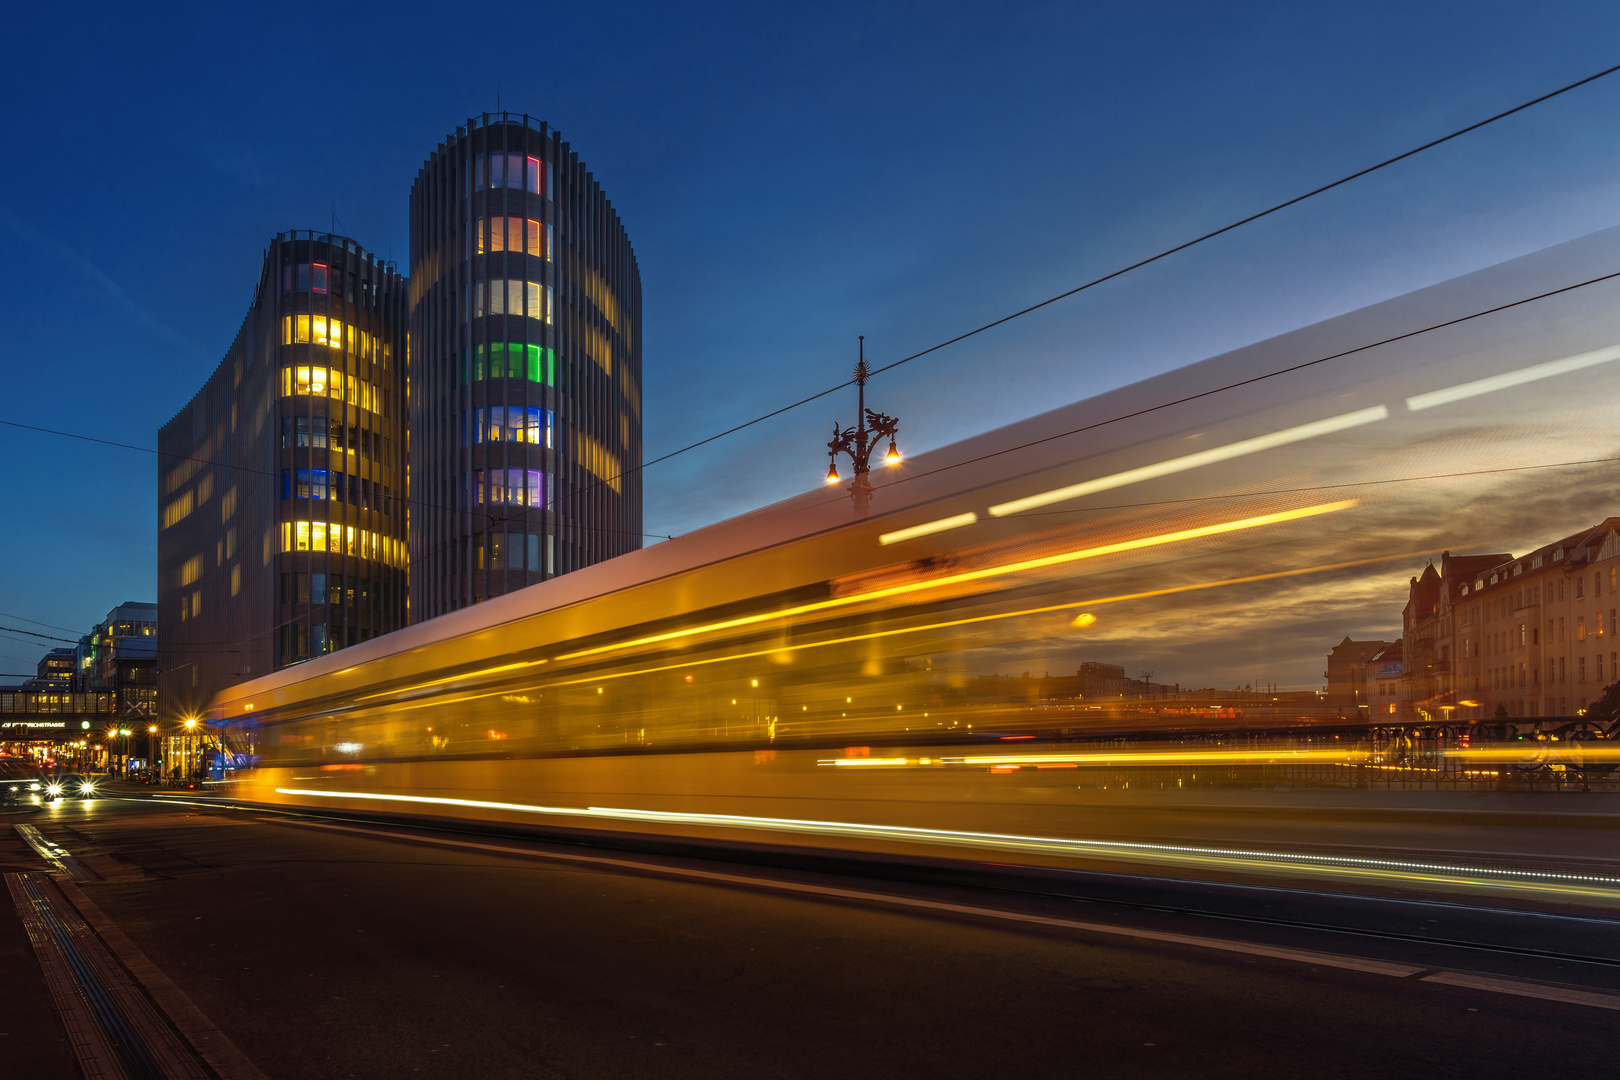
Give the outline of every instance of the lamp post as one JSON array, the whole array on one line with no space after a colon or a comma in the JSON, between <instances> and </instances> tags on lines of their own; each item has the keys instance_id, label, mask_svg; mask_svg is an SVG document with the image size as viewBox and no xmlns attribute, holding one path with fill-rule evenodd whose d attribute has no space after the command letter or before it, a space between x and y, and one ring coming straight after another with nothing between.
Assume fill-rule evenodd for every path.
<instances>
[{"instance_id":1,"label":"lamp post","mask_svg":"<svg viewBox=\"0 0 1620 1080\"><path fill-rule=\"evenodd\" d=\"M826 479L829 484L839 482L836 459L839 452L848 455L851 460L854 475L850 490L857 512L864 515L870 504L872 489L868 476L871 454L886 437L889 443L883 462L889 465L898 464L901 459L895 441L899 422L897 418L867 409L864 404L864 389L870 372L864 360L864 334L859 339L859 360L854 375L858 391L857 426L843 429L835 422L832 440L828 443L830 464Z\"/></svg>"}]
</instances>

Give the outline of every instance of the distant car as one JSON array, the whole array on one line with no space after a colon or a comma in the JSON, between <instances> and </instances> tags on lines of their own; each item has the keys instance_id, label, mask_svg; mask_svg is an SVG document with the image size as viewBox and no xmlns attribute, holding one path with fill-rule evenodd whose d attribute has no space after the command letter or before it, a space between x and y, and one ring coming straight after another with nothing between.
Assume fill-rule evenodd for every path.
<instances>
[{"instance_id":1,"label":"distant car","mask_svg":"<svg viewBox=\"0 0 1620 1080\"><path fill-rule=\"evenodd\" d=\"M97 794L94 778L72 773L62 773L46 777L45 796L50 799L81 798L92 798Z\"/></svg>"},{"instance_id":2,"label":"distant car","mask_svg":"<svg viewBox=\"0 0 1620 1080\"><path fill-rule=\"evenodd\" d=\"M42 770L28 762L16 759L0 759L0 802L9 803L38 802L45 794L46 778Z\"/></svg>"}]
</instances>

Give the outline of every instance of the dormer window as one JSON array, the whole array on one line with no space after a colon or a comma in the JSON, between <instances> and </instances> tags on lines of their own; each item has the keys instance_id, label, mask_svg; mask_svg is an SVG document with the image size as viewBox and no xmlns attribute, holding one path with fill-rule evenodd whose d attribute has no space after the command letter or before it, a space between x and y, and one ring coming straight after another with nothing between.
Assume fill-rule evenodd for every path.
<instances>
[{"instance_id":1,"label":"dormer window","mask_svg":"<svg viewBox=\"0 0 1620 1080\"><path fill-rule=\"evenodd\" d=\"M1522 564L1515 564L1512 571L1513 576L1519 576L1522 574L1523 568Z\"/></svg>"},{"instance_id":2,"label":"dormer window","mask_svg":"<svg viewBox=\"0 0 1620 1080\"><path fill-rule=\"evenodd\" d=\"M1533 569L1540 568L1543 564L1543 558L1541 555L1537 555L1532 558L1531 568Z\"/></svg>"},{"instance_id":3,"label":"dormer window","mask_svg":"<svg viewBox=\"0 0 1620 1080\"><path fill-rule=\"evenodd\" d=\"M1499 576L1497 573L1493 573L1490 577L1489 582L1494 585L1499 582Z\"/></svg>"},{"instance_id":4,"label":"dormer window","mask_svg":"<svg viewBox=\"0 0 1620 1080\"><path fill-rule=\"evenodd\" d=\"M1564 556L1564 551L1562 548L1554 549L1553 556L1553 560L1556 561L1562 560Z\"/></svg>"}]
</instances>

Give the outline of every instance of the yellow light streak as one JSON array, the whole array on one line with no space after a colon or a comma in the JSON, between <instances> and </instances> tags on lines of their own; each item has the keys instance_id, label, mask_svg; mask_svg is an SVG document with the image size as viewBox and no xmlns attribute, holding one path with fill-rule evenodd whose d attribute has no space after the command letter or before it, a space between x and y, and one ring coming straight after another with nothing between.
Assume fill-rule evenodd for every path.
<instances>
[{"instance_id":1,"label":"yellow light streak","mask_svg":"<svg viewBox=\"0 0 1620 1080\"><path fill-rule=\"evenodd\" d=\"M956 515L879 535L879 543L884 546L976 523L979 516L973 512Z\"/></svg>"},{"instance_id":2,"label":"yellow light streak","mask_svg":"<svg viewBox=\"0 0 1620 1080\"><path fill-rule=\"evenodd\" d=\"M444 684L508 671L537 666L549 662L544 659L529 661L517 662L444 677L404 687L359 696L354 700L361 701L381 697L400 694Z\"/></svg>"},{"instance_id":3,"label":"yellow light streak","mask_svg":"<svg viewBox=\"0 0 1620 1080\"><path fill-rule=\"evenodd\" d=\"M1620 740L1598 742L1581 740L1573 741L1560 739L1556 741L1526 741L1503 746L1446 749L1440 752L1449 759L1471 762L1518 762L1530 764L1542 759L1550 763L1609 762L1620 761Z\"/></svg>"},{"instance_id":4,"label":"yellow light streak","mask_svg":"<svg viewBox=\"0 0 1620 1080\"><path fill-rule=\"evenodd\" d=\"M1365 762L1369 757L1368 752L1347 749L1284 749L1269 751L1245 750L1206 750L969 755L942 758L946 764L976 766L1010 765L1035 765L1061 763L1100 765L1156 765L1257 763L1272 764L1325 763L1347 764Z\"/></svg>"},{"instance_id":5,"label":"yellow light streak","mask_svg":"<svg viewBox=\"0 0 1620 1080\"><path fill-rule=\"evenodd\" d=\"M694 667L777 655L804 650L1046 613L1086 606L1127 601L1371 565L1383 562L1406 560L1433 552L1422 550L1368 558L1166 588L1162 589L1104 597L866 633L700 659L687 658L679 662L610 673L598 673L574 679L558 680L520 691L564 687L677 670L688 670ZM432 701L398 706L402 708L417 708L475 699L513 691L503 689L439 702Z\"/></svg>"},{"instance_id":6,"label":"yellow light streak","mask_svg":"<svg viewBox=\"0 0 1620 1080\"><path fill-rule=\"evenodd\" d=\"M566 653L555 658L560 661L666 642L859 603L1057 566L1108 555L1267 526L1340 511L1359 505L1359 499L1349 499L1113 543L953 574L925 581L909 582L769 612L739 617Z\"/></svg>"},{"instance_id":7,"label":"yellow light streak","mask_svg":"<svg viewBox=\"0 0 1620 1080\"><path fill-rule=\"evenodd\" d=\"M1379 405L1236 442L996 505L989 507L989 513L995 517L1002 517L1095 493L1173 474L1387 419L1389 414L1386 406Z\"/></svg>"}]
</instances>

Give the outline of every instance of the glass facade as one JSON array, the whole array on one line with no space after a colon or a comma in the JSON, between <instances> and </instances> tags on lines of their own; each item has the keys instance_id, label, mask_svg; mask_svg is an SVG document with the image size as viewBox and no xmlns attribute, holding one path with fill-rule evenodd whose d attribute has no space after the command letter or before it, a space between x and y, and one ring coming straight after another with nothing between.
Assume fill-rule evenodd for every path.
<instances>
[{"instance_id":1,"label":"glass facade","mask_svg":"<svg viewBox=\"0 0 1620 1080\"><path fill-rule=\"evenodd\" d=\"M414 622L640 547L641 532L641 423L640 282L635 257L617 214L576 154L545 123L505 113L474 118L448 138L425 163L412 189L410 310L411 602Z\"/></svg>"},{"instance_id":2,"label":"glass facade","mask_svg":"<svg viewBox=\"0 0 1620 1080\"><path fill-rule=\"evenodd\" d=\"M266 252L255 300L232 347L200 392L159 433L159 592L161 708L167 721L194 715L224 686L398 629L408 621L405 480L407 282L392 266L343 236L301 231L277 235ZM320 580L323 600L287 582Z\"/></svg>"}]
</instances>

